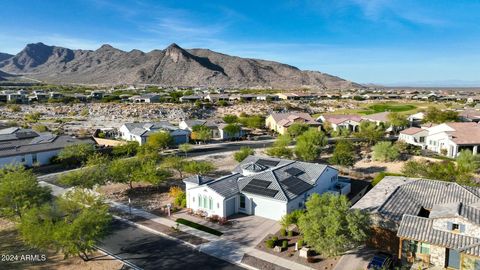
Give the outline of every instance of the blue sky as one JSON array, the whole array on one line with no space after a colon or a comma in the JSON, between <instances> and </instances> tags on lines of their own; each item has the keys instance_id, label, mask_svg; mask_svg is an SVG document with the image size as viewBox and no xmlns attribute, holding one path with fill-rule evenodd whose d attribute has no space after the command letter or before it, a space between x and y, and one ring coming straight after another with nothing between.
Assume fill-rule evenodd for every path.
<instances>
[{"instance_id":1,"label":"blue sky","mask_svg":"<svg viewBox=\"0 0 480 270\"><path fill-rule=\"evenodd\" d=\"M174 42L185 48L206 48L233 55L273 60L296 66L302 69L317 70L362 83L405 84L480 84L480 1L474 0L315 0L244 0L240 1L190 0L155 1L151 0L71 0L67 1L17 0L3 0L0 9L0 52L17 53L28 43L39 42L72 48L95 49L106 43L125 50L138 49L145 51L163 48Z\"/></svg>"}]
</instances>

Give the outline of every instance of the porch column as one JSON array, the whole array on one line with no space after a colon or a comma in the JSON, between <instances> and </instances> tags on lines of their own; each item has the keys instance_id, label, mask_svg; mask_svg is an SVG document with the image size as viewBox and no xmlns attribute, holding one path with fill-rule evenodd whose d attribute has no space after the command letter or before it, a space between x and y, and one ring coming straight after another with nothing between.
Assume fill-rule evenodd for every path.
<instances>
[{"instance_id":1,"label":"porch column","mask_svg":"<svg viewBox=\"0 0 480 270\"><path fill-rule=\"evenodd\" d=\"M402 254L402 250L403 238L400 238L399 243L398 259L401 260Z\"/></svg>"},{"instance_id":2,"label":"porch column","mask_svg":"<svg viewBox=\"0 0 480 270\"><path fill-rule=\"evenodd\" d=\"M473 146L473 153L474 155L478 154L478 145L474 145L476 146Z\"/></svg>"}]
</instances>

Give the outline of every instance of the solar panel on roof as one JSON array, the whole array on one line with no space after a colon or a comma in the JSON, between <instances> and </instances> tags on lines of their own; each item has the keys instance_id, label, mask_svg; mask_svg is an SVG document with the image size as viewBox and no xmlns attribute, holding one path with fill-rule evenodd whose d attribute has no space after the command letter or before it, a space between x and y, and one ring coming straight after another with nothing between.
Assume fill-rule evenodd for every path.
<instances>
[{"instance_id":1,"label":"solar panel on roof","mask_svg":"<svg viewBox=\"0 0 480 270\"><path fill-rule=\"evenodd\" d=\"M292 167L287 169L286 168L285 172L293 176L297 176L302 174L305 172L300 169L295 167Z\"/></svg>"},{"instance_id":2,"label":"solar panel on roof","mask_svg":"<svg viewBox=\"0 0 480 270\"><path fill-rule=\"evenodd\" d=\"M303 184L299 184L299 185L287 188L287 190L296 195L299 195L310 189L312 186L310 184L303 182L301 183Z\"/></svg>"},{"instance_id":3,"label":"solar panel on roof","mask_svg":"<svg viewBox=\"0 0 480 270\"><path fill-rule=\"evenodd\" d=\"M287 186L287 190L296 195L302 194L304 192L312 188L312 185L311 185L296 177L292 176L287 178L280 182L284 185Z\"/></svg>"},{"instance_id":4,"label":"solar panel on roof","mask_svg":"<svg viewBox=\"0 0 480 270\"><path fill-rule=\"evenodd\" d=\"M270 184L270 182L268 181L258 179L254 179L250 181L248 185L252 185L257 186L264 188L267 188Z\"/></svg>"},{"instance_id":5,"label":"solar panel on roof","mask_svg":"<svg viewBox=\"0 0 480 270\"><path fill-rule=\"evenodd\" d=\"M279 163L279 161L263 159L258 159L256 162L256 163L270 167L274 167L278 165Z\"/></svg>"},{"instance_id":6,"label":"solar panel on roof","mask_svg":"<svg viewBox=\"0 0 480 270\"><path fill-rule=\"evenodd\" d=\"M244 192L261 195L263 196L274 197L277 193L278 191L276 190L264 188L257 186L248 184L241 190Z\"/></svg>"}]
</instances>

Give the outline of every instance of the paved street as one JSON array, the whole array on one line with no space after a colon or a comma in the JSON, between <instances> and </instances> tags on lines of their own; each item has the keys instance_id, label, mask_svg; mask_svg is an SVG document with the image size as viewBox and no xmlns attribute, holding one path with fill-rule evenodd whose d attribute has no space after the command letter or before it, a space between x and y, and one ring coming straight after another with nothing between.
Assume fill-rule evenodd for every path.
<instances>
[{"instance_id":1,"label":"paved street","mask_svg":"<svg viewBox=\"0 0 480 270\"><path fill-rule=\"evenodd\" d=\"M119 220L115 220L112 225L113 229L111 235L103 240L99 245L103 249L116 256L133 264L142 269L167 269L172 270L179 269L184 270L193 269L197 270L208 269L244 269L238 266L205 254L191 248L176 241L168 239L132 226Z\"/></svg>"}]
</instances>

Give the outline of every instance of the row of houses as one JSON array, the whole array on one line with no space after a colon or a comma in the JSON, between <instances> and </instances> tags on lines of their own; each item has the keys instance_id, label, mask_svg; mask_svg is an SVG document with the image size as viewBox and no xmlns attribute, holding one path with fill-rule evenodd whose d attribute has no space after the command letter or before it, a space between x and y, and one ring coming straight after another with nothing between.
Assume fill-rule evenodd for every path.
<instances>
[{"instance_id":1,"label":"row of houses","mask_svg":"<svg viewBox=\"0 0 480 270\"><path fill-rule=\"evenodd\" d=\"M153 122L124 123L118 130L118 132L114 132L116 138L127 141L135 141L142 145L145 143L150 135L157 132L167 132L172 136L173 144L177 145L189 142L191 133L196 126L202 126L208 128L211 133L211 138L215 140L223 140L238 139L243 137L247 134L247 130L240 126L240 130L235 134L228 133L225 129L228 124L218 120L182 120L177 126L167 121Z\"/></svg>"},{"instance_id":2,"label":"row of houses","mask_svg":"<svg viewBox=\"0 0 480 270\"><path fill-rule=\"evenodd\" d=\"M80 101L85 102L92 99L99 100L103 98L105 94L103 91L92 91L87 95L77 93L70 95L66 95L62 93L54 91L35 90L31 93L25 90L20 90L16 91L10 90L4 90L0 92L0 102L9 103L18 103L41 102L45 102L49 100L60 100L66 97L74 98Z\"/></svg>"},{"instance_id":3,"label":"row of houses","mask_svg":"<svg viewBox=\"0 0 480 270\"><path fill-rule=\"evenodd\" d=\"M318 127L327 123L331 126L334 131L341 129L346 129L353 132L358 131L361 121L368 121L373 122L378 125L388 122L388 116L389 112L383 112L364 116L349 114L350 115L332 114L328 114L322 115L315 119L306 113L300 112L291 112L287 113L271 113L266 119L266 127L271 130L280 134L285 134L290 126L296 123L305 124L314 127ZM387 132L391 130L387 129Z\"/></svg>"}]
</instances>

